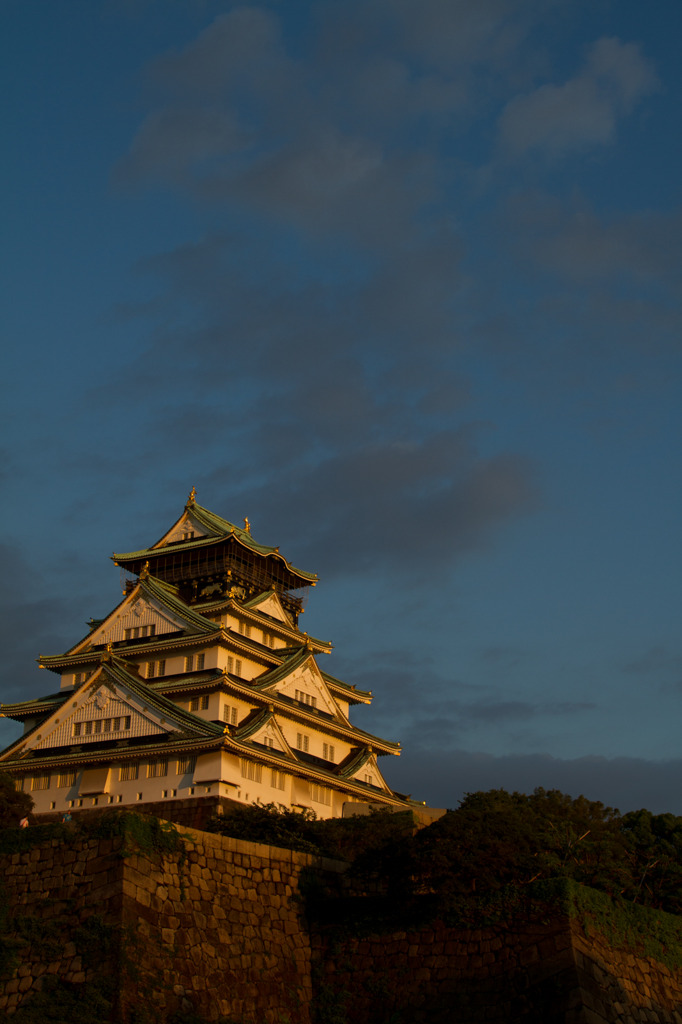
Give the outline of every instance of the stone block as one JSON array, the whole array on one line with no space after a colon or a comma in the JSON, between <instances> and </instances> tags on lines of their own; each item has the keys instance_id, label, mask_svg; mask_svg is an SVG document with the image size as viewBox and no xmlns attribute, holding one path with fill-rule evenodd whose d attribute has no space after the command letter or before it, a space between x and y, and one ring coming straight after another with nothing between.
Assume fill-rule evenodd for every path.
<instances>
[{"instance_id":1,"label":"stone block","mask_svg":"<svg viewBox=\"0 0 682 1024\"><path fill-rule=\"evenodd\" d=\"M142 888L136 887L135 890L135 898L137 902L141 905L145 907L150 907L151 903L151 895L147 890Z\"/></svg>"}]
</instances>

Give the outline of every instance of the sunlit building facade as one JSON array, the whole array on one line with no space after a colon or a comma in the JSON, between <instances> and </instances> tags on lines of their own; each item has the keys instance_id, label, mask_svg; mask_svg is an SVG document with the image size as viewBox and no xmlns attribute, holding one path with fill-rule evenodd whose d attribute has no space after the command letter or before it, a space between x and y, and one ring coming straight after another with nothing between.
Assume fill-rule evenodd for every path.
<instances>
[{"instance_id":1,"label":"sunlit building facade","mask_svg":"<svg viewBox=\"0 0 682 1024\"><path fill-rule=\"evenodd\" d=\"M239 528L197 504L194 489L178 521L149 549L113 556L123 579L123 600L103 619L91 620L89 633L64 654L39 658L40 667L61 677L59 689L43 698L0 706L3 715L24 723L24 735L0 754L0 765L34 801L36 815L124 805L141 810L150 804L218 797L240 803L274 803L290 808L310 808L320 817L339 816L355 802L401 809L407 803L386 784L378 764L379 756L399 754L400 746L357 729L348 718L352 706L371 703L371 695L333 677L317 664L332 646L300 631L299 622L308 588L316 585L316 576L293 567L276 549L254 542L248 520Z\"/></svg>"}]
</instances>

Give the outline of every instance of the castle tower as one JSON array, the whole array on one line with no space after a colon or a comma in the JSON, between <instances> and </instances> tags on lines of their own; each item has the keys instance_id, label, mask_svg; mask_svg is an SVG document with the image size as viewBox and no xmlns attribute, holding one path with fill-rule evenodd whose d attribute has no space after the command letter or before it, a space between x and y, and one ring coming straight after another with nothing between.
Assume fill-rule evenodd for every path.
<instances>
[{"instance_id":1,"label":"castle tower","mask_svg":"<svg viewBox=\"0 0 682 1024\"><path fill-rule=\"evenodd\" d=\"M241 529L197 504L194 488L178 521L148 549L112 556L126 576L124 598L104 619L90 620L90 633L64 654L39 658L40 667L60 675L60 690L43 698L0 706L3 715L24 723L24 735L0 754L0 767L34 798L36 814L123 805L142 810L172 801L231 800L239 803L272 802L291 808L311 808L320 817L341 816L345 804L364 803L404 808L406 799L390 790L379 769L378 756L400 753L399 745L370 735L349 723L350 707L371 702L371 695L328 675L317 660L332 649L330 643L312 638L298 628L305 595L317 576L295 568L274 548L255 543L247 519Z\"/></svg>"}]
</instances>

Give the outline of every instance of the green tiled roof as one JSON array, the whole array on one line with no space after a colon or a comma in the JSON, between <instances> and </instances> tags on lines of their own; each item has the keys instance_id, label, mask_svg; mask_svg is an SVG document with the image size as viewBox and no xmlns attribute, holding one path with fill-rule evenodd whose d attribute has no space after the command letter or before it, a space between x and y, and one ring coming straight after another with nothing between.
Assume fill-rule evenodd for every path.
<instances>
[{"instance_id":1,"label":"green tiled roof","mask_svg":"<svg viewBox=\"0 0 682 1024\"><path fill-rule=\"evenodd\" d=\"M345 760L339 767L338 774L343 777L351 777L365 765L372 758L372 753L366 746L354 752L352 751Z\"/></svg>"},{"instance_id":2,"label":"green tiled roof","mask_svg":"<svg viewBox=\"0 0 682 1024\"><path fill-rule=\"evenodd\" d=\"M179 598L177 588L148 574L145 579L140 581L142 592L153 598L157 599L163 604L196 627L200 632L209 633L220 631L220 625L206 618L194 610Z\"/></svg>"},{"instance_id":3,"label":"green tiled roof","mask_svg":"<svg viewBox=\"0 0 682 1024\"><path fill-rule=\"evenodd\" d=\"M66 693L60 692L40 697L40 698L12 703L0 703L0 714L9 718L18 719L38 714L48 714L62 705L72 691Z\"/></svg>"},{"instance_id":4,"label":"green tiled roof","mask_svg":"<svg viewBox=\"0 0 682 1024\"><path fill-rule=\"evenodd\" d=\"M249 550L264 557L273 557L282 561L289 571L307 583L316 582L318 578L316 574L303 571L294 567L279 553L278 548L258 544L246 530L235 525L193 502L189 507L193 517L209 532L209 536L176 543L170 546L172 552L198 549L213 544L218 540L233 538ZM169 553L169 545L163 545L126 553L114 553L111 557L117 564L126 562L152 558Z\"/></svg>"},{"instance_id":5,"label":"green tiled roof","mask_svg":"<svg viewBox=\"0 0 682 1024\"><path fill-rule=\"evenodd\" d=\"M233 735L236 740L244 740L248 738L252 735L268 722L274 716L272 712L265 708L263 709L257 709L255 713L252 712L250 716L248 716L251 720L239 727Z\"/></svg>"},{"instance_id":6,"label":"green tiled roof","mask_svg":"<svg viewBox=\"0 0 682 1024\"><path fill-rule=\"evenodd\" d=\"M312 652L305 648L301 648L283 661L281 665L258 677L251 682L254 692L261 692L268 689L274 684L285 678L298 668L302 666L309 658L313 657ZM383 753L389 750L400 751L400 744L385 740L368 733L346 722L342 728L352 733L361 742L363 741L370 745L379 745L378 753ZM310 712L310 707L302 706L300 710Z\"/></svg>"},{"instance_id":7,"label":"green tiled roof","mask_svg":"<svg viewBox=\"0 0 682 1024\"><path fill-rule=\"evenodd\" d=\"M127 670L124 662L112 655L109 660L103 664L104 671L120 683L126 686L149 705L153 706L164 714L194 732L198 732L204 735L219 735L223 734L223 728L192 714L157 692L152 692L149 686L138 677ZM93 682L91 677L88 683Z\"/></svg>"},{"instance_id":8,"label":"green tiled roof","mask_svg":"<svg viewBox=\"0 0 682 1024\"><path fill-rule=\"evenodd\" d=\"M321 673L324 680L333 686L347 692L350 697L358 698L360 703L364 700L371 701L372 697L371 692L361 690L342 681L323 671Z\"/></svg>"}]
</instances>

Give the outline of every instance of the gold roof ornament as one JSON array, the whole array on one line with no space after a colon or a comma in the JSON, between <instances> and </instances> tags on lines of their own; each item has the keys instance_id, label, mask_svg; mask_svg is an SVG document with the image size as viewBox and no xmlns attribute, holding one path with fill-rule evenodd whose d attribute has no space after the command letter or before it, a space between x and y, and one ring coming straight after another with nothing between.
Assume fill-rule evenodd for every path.
<instances>
[{"instance_id":1,"label":"gold roof ornament","mask_svg":"<svg viewBox=\"0 0 682 1024\"><path fill-rule=\"evenodd\" d=\"M141 581L146 579L149 575L149 561L147 560L142 567L141 572L140 570L139 578Z\"/></svg>"},{"instance_id":2,"label":"gold roof ornament","mask_svg":"<svg viewBox=\"0 0 682 1024\"><path fill-rule=\"evenodd\" d=\"M190 505L194 505L196 502L196 489L193 485L187 500L186 507Z\"/></svg>"},{"instance_id":3,"label":"gold roof ornament","mask_svg":"<svg viewBox=\"0 0 682 1024\"><path fill-rule=\"evenodd\" d=\"M246 516L244 519L244 530L247 534L251 535L251 525L249 520Z\"/></svg>"}]
</instances>

